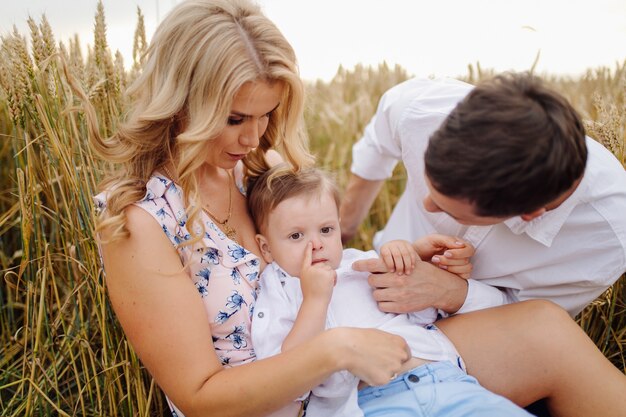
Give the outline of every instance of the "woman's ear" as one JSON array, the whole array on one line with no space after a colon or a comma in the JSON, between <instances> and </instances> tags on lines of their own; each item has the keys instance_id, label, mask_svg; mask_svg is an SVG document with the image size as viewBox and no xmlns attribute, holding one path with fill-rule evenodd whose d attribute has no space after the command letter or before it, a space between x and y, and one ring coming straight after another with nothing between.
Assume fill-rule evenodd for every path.
<instances>
[{"instance_id":1,"label":"woman's ear","mask_svg":"<svg viewBox=\"0 0 626 417\"><path fill-rule=\"evenodd\" d=\"M255 238L260 248L263 259L268 263L274 262L273 261L273 259L266 237L260 234L256 234Z\"/></svg>"}]
</instances>

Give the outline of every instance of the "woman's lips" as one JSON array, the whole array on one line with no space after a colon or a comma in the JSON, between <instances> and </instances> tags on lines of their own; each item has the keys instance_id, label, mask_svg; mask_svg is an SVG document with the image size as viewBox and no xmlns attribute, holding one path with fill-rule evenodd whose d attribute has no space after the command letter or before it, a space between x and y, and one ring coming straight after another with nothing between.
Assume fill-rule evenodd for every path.
<instances>
[{"instance_id":1,"label":"woman's lips","mask_svg":"<svg viewBox=\"0 0 626 417\"><path fill-rule=\"evenodd\" d=\"M226 153L233 159L238 160L242 160L248 154L240 154Z\"/></svg>"}]
</instances>

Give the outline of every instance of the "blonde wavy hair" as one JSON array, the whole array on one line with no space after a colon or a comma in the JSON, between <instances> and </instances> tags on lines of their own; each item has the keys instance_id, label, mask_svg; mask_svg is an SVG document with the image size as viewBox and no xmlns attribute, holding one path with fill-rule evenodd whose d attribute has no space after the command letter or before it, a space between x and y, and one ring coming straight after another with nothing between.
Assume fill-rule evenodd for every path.
<instances>
[{"instance_id":1,"label":"blonde wavy hair","mask_svg":"<svg viewBox=\"0 0 626 417\"><path fill-rule=\"evenodd\" d=\"M246 178L258 176L269 168L264 157L267 150L273 148L280 152L289 164L297 170L312 164L313 158L309 153L303 118L304 87L298 71L295 54L291 46L273 23L263 15L259 7L247 0L186 0L175 7L158 27L147 51L143 71L127 92L132 100L131 112L116 134L109 138L101 138L95 125L95 118L91 118L90 139L94 148L103 158L121 167L102 181L101 188L108 191L106 215L99 219L97 231L107 230L110 241L128 236L124 208L144 198L146 182L156 169L170 162L175 164L179 181L187 200L188 221L192 224L198 218L200 209L197 172L203 163L202 156L211 142L226 126L234 96L245 83L254 81L279 82L284 86L280 106L273 112L267 129L261 138L259 146L244 159Z\"/></svg>"}]
</instances>

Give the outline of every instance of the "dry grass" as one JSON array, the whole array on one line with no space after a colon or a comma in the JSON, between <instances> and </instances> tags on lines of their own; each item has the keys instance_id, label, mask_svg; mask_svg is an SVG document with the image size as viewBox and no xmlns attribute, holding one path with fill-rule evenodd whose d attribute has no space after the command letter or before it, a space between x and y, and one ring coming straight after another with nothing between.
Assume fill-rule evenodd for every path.
<instances>
[{"instance_id":1,"label":"dry grass","mask_svg":"<svg viewBox=\"0 0 626 417\"><path fill-rule=\"evenodd\" d=\"M95 21L96 42L84 58L75 38L66 45L56 43L45 17L38 23L30 19L30 49L24 36L15 31L2 37L0 51L0 416L61 415L120 415L135 416L162 415L164 410L161 393L143 369L127 343L107 301L105 284L93 238L94 212L91 197L106 165L95 159L86 142L87 130L80 102L69 87L67 73L80 83L95 105L103 134L110 134L126 105L122 94L128 82L135 77L146 45L141 12L135 41L135 60L130 71L125 71L119 55L112 55L107 46L104 12L100 4ZM323 166L335 171L341 184L347 179L351 147L374 111L379 97L386 89L410 76L401 68L382 65L377 68L340 69L332 82L310 84L307 115L312 147ZM550 81L573 101L585 118L589 131L625 162L625 101L626 66L590 70L583 78L573 80L550 77ZM624 353L626 334L625 277L581 314L580 324L615 365L626 372ZM384 224L404 186L405 174L399 165L393 179L386 184L353 245L366 248L374 232ZM465 79L473 82L492 73L471 66Z\"/></svg>"}]
</instances>

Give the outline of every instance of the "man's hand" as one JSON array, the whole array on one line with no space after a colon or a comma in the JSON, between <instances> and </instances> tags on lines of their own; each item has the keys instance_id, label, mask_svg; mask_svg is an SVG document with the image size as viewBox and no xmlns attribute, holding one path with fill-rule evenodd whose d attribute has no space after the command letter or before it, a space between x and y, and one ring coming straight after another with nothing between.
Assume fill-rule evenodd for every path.
<instances>
[{"instance_id":1,"label":"man's hand","mask_svg":"<svg viewBox=\"0 0 626 417\"><path fill-rule=\"evenodd\" d=\"M370 272L368 283L373 289L373 295L381 311L396 313L405 313L417 311L432 307L445 311L451 314L456 312L463 304L467 295L468 284L466 280L426 262L417 262L415 268L410 275L399 275L389 271L382 259L367 259L354 262L352 266L354 270L359 271Z\"/></svg>"},{"instance_id":2,"label":"man's hand","mask_svg":"<svg viewBox=\"0 0 626 417\"><path fill-rule=\"evenodd\" d=\"M472 269L472 265L470 261L475 252L474 247L468 242L456 237L438 234L431 234L414 241L413 246L422 260L432 263L443 269L455 274L465 279L469 279Z\"/></svg>"}]
</instances>

